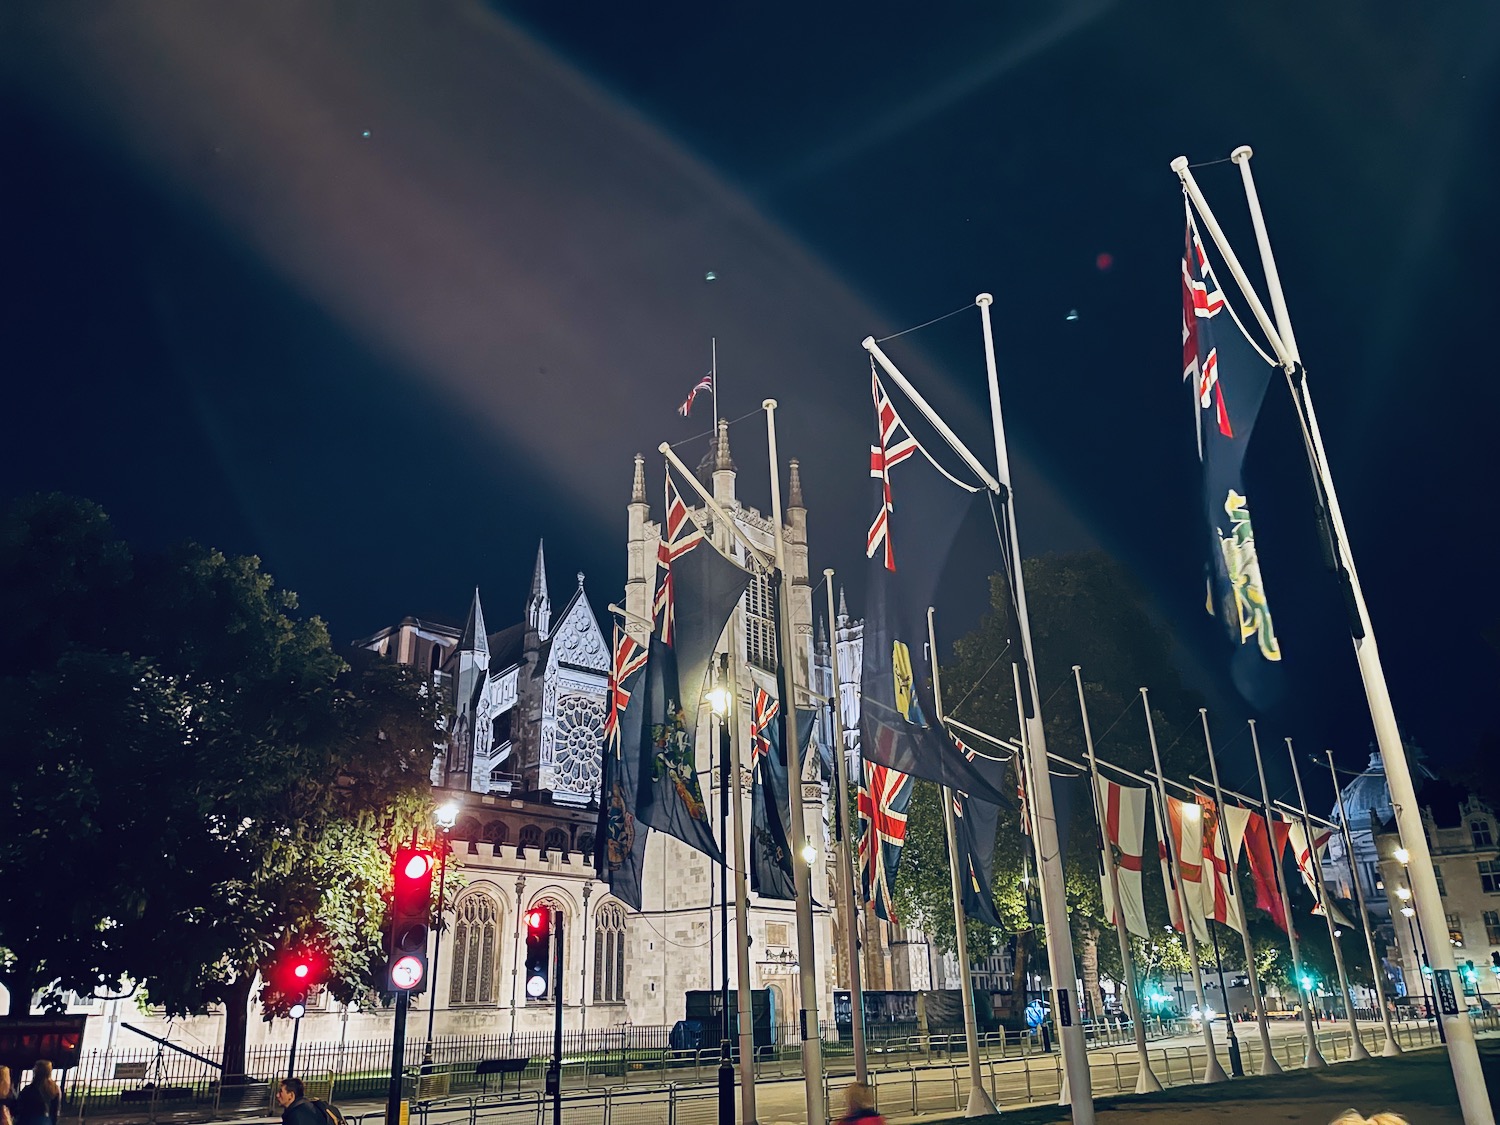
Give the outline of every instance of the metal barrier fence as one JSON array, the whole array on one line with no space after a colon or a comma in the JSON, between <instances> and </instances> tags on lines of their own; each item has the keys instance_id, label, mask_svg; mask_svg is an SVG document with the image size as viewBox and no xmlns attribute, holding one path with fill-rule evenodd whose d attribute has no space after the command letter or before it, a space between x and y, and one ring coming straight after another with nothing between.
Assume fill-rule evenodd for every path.
<instances>
[{"instance_id":1,"label":"metal barrier fence","mask_svg":"<svg viewBox=\"0 0 1500 1125\"><path fill-rule=\"evenodd\" d=\"M716 1118L716 1093L711 1085L719 1063L719 1049L680 1051L649 1045L663 1041L667 1028L635 1028L571 1035L576 1054L563 1058L566 1120L603 1125L707 1125ZM408 1049L406 1093L423 1125L540 1125L549 1106L540 1089L551 1046L550 1036L450 1037L434 1043L434 1066L423 1074L420 1042ZM238 1106L220 1097L217 1070L208 1052L197 1059L161 1048L135 1052L90 1052L69 1076L65 1113L83 1117L107 1111L112 1118L208 1117L237 1109L265 1112L273 1076L284 1072L284 1051L261 1047L250 1054L262 1080L245 1088ZM969 1082L962 1034L939 1034L886 1040L872 1046L870 1062L877 1103L900 1115L963 1112ZM984 1081L998 1107L1054 1099L1061 1085L1060 1056L1031 1035L1000 1031L980 1037ZM341 1103L384 1098L389 1082L390 1043L364 1044L307 1044L298 1048L298 1073L321 1094L326 1087ZM1089 1067L1096 1094L1127 1093L1135 1090L1139 1058L1129 1050L1092 1050ZM1165 1086L1196 1082L1208 1057L1202 1044L1148 1047L1152 1069ZM756 1086L801 1080L800 1045L783 1040L756 1060ZM823 1083L827 1106L836 1111L852 1078L852 1059L831 1042ZM495 1091L498 1081L475 1074L476 1061L493 1055L531 1059L528 1067L503 1095ZM1272 1038L1277 1061L1288 1070L1302 1066L1307 1041L1301 1032ZM1128 1021L1090 1028L1091 1047L1129 1047L1134 1037ZM1351 1042L1348 1029L1331 1028L1318 1034L1320 1050L1331 1063L1349 1058ZM1431 1046L1439 1042L1434 1024L1416 1021L1399 1024L1396 1035L1403 1047ZM1239 1024L1239 1040L1246 1073L1259 1073L1262 1049L1253 1024ZM1479 1034L1500 1034L1500 1016L1493 1012L1471 1017ZM1182 1021L1152 1027L1151 1039L1180 1035L1191 1028ZM1379 1025L1362 1029L1365 1045L1375 1055L1384 1044ZM1215 1028L1221 1063L1229 1067L1223 1027ZM505 1056L502 1049L530 1047L535 1054ZM383 1113L362 1115L375 1125Z\"/></svg>"}]
</instances>

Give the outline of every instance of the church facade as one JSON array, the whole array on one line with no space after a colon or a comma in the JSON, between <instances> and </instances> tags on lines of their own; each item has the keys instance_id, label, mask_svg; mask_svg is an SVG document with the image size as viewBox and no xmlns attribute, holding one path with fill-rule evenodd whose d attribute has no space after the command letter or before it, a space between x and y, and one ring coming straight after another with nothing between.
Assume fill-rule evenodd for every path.
<instances>
[{"instance_id":1,"label":"church facade","mask_svg":"<svg viewBox=\"0 0 1500 1125\"><path fill-rule=\"evenodd\" d=\"M612 625L589 598L581 574L563 609L553 613L544 552L540 545L522 619L491 633L478 591L461 628L409 618L358 643L431 674L450 709L447 743L434 768L434 803L456 800L462 808L449 839L466 887L445 907L446 925L434 977L436 1034L527 1033L551 1028L553 992L533 997L526 988L524 917L538 905L562 911L565 940L562 992L565 1029L576 1030L671 1025L684 1017L687 991L716 989L722 973L719 867L703 855L659 831L650 833L639 913L612 898L592 869ZM769 574L758 573L721 640L721 653L738 672L730 718L747 763L754 686L773 690L778 651ZM794 905L750 895L751 987L771 989L778 1023L793 1024L800 1002ZM806 832L815 845L813 877L820 1019L831 1026L834 987L843 986L830 910L832 861L824 826L828 787L812 754L802 777ZM818 689L827 671L815 657L806 518L797 463L791 462L784 527L797 683ZM620 626L643 639L650 620L661 522L652 518L644 459L637 457L627 513L627 579ZM721 427L698 474L746 537L769 553L774 533L770 517L739 502L726 425ZM716 753L718 720L703 700L698 714L698 768L713 824L725 801L739 800L747 824L751 799L748 769L725 794ZM699 505L692 516L725 553L747 566L752 560ZM731 909L730 976L736 980Z\"/></svg>"}]
</instances>

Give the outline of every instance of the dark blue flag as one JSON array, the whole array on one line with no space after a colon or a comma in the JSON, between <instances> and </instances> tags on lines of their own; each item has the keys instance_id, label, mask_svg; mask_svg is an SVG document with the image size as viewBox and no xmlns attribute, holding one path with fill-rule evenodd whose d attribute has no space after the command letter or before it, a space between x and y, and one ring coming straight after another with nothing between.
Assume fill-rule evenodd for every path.
<instances>
[{"instance_id":1,"label":"dark blue flag","mask_svg":"<svg viewBox=\"0 0 1500 1125\"><path fill-rule=\"evenodd\" d=\"M1236 647L1251 645L1269 662L1281 659L1262 579L1242 473L1246 450L1275 365L1257 350L1238 322L1215 277L1190 213L1182 269L1183 323L1183 377L1195 403L1208 539L1208 611L1221 619Z\"/></svg>"},{"instance_id":2,"label":"dark blue flag","mask_svg":"<svg viewBox=\"0 0 1500 1125\"><path fill-rule=\"evenodd\" d=\"M666 513L658 553L658 583L654 604L655 618L644 679L645 711L641 732L640 821L674 836L720 863L723 855L714 838L697 771L696 730L706 671L722 631L753 576L717 550L697 526L669 476L666 482Z\"/></svg>"},{"instance_id":3,"label":"dark blue flag","mask_svg":"<svg viewBox=\"0 0 1500 1125\"><path fill-rule=\"evenodd\" d=\"M788 833L789 816L789 770L784 748L780 704L776 697L757 686L754 692L751 732L752 806L750 832L750 869L752 889L763 898L795 900L792 847ZM804 713L799 712L799 723Z\"/></svg>"},{"instance_id":4,"label":"dark blue flag","mask_svg":"<svg viewBox=\"0 0 1500 1125\"><path fill-rule=\"evenodd\" d=\"M595 871L614 896L638 911L642 908L642 870L649 828L639 821L639 783L641 771L641 729L645 702L641 691L647 650L616 627L613 664L610 671L605 722L599 820L596 832Z\"/></svg>"},{"instance_id":5,"label":"dark blue flag","mask_svg":"<svg viewBox=\"0 0 1500 1125\"><path fill-rule=\"evenodd\" d=\"M998 804L1005 800L999 787L956 751L938 723L932 695L926 609L932 605L955 535L978 490L959 483L934 463L903 425L873 370L872 389L876 406L878 443L870 448L876 512L866 541L870 564L861 673L860 749L865 760Z\"/></svg>"},{"instance_id":6,"label":"dark blue flag","mask_svg":"<svg viewBox=\"0 0 1500 1125\"><path fill-rule=\"evenodd\" d=\"M999 928L1001 922L993 899L994 857L1000 810L999 805L972 798L956 790L953 794L955 830L963 910L966 918ZM955 735L952 742L966 760L997 776L1004 764L980 758Z\"/></svg>"}]
</instances>

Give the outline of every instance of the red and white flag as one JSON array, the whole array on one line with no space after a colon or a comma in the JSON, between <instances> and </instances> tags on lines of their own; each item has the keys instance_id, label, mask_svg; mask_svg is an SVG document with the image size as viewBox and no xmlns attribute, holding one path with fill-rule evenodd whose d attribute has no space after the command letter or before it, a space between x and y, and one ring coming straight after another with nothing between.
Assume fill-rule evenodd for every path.
<instances>
[{"instance_id":1,"label":"red and white flag","mask_svg":"<svg viewBox=\"0 0 1500 1125\"><path fill-rule=\"evenodd\" d=\"M1101 826L1107 846L1112 847L1125 926L1128 931L1143 938L1150 938L1142 891L1142 878L1147 789L1121 785L1107 778L1096 775L1100 806L1103 811L1104 822ZM1106 913L1112 923L1117 922L1114 898L1109 879L1101 871L1101 885Z\"/></svg>"},{"instance_id":2,"label":"red and white flag","mask_svg":"<svg viewBox=\"0 0 1500 1125\"><path fill-rule=\"evenodd\" d=\"M1204 854L1205 873L1204 888L1204 906L1207 917L1241 931L1239 904L1235 903L1230 875L1230 865L1237 862L1249 815L1248 811L1237 806L1227 804L1221 811L1207 796L1199 796L1199 803L1203 810ZM1221 814L1229 835L1232 857L1225 854L1224 841L1219 820Z\"/></svg>"},{"instance_id":3,"label":"red and white flag","mask_svg":"<svg viewBox=\"0 0 1500 1125\"><path fill-rule=\"evenodd\" d=\"M1167 796L1166 801L1166 818L1170 823L1173 843L1182 877L1181 898L1197 940L1207 942L1209 938L1203 895L1204 870L1203 855L1203 812L1197 804ZM1174 927L1181 933L1183 926L1170 870L1166 839L1159 821L1158 826L1159 857L1162 865L1170 915Z\"/></svg>"},{"instance_id":4,"label":"red and white flag","mask_svg":"<svg viewBox=\"0 0 1500 1125\"><path fill-rule=\"evenodd\" d=\"M1318 890L1317 873L1312 865L1321 863L1321 853L1333 834L1332 830L1314 829L1313 845L1310 849L1303 823L1288 817L1288 841L1299 872L1305 885L1313 895L1315 904L1312 910L1313 914L1320 915L1324 913ZM1336 925L1353 927L1353 923L1330 901L1330 914Z\"/></svg>"},{"instance_id":5,"label":"red and white flag","mask_svg":"<svg viewBox=\"0 0 1500 1125\"><path fill-rule=\"evenodd\" d=\"M697 396L701 391L711 393L713 389L713 377L711 373L701 378L689 392L685 400L678 408L678 413L685 418L689 417L692 407Z\"/></svg>"}]
</instances>

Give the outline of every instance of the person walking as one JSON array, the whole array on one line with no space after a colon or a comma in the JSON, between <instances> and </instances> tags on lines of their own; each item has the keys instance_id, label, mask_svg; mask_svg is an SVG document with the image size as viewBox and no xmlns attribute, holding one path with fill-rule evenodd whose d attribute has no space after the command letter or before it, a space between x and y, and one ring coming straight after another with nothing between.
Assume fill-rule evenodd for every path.
<instances>
[{"instance_id":1,"label":"person walking","mask_svg":"<svg viewBox=\"0 0 1500 1125\"><path fill-rule=\"evenodd\" d=\"M281 1125L327 1125L324 1117L313 1103L306 1099L304 1083L299 1079L292 1076L281 1080L276 1097L278 1104L282 1106Z\"/></svg>"},{"instance_id":2,"label":"person walking","mask_svg":"<svg viewBox=\"0 0 1500 1125\"><path fill-rule=\"evenodd\" d=\"M870 1087L856 1082L847 1087L846 1100L846 1112L835 1125L885 1125L884 1119L874 1107L874 1094Z\"/></svg>"},{"instance_id":3,"label":"person walking","mask_svg":"<svg viewBox=\"0 0 1500 1125\"><path fill-rule=\"evenodd\" d=\"M9 1066L0 1065L0 1125L13 1125L14 1121L15 1095L12 1084Z\"/></svg>"},{"instance_id":4,"label":"person walking","mask_svg":"<svg viewBox=\"0 0 1500 1125\"><path fill-rule=\"evenodd\" d=\"M33 1065L31 1081L16 1095L14 1114L14 1125L56 1125L60 1107L60 1090L52 1076L53 1070L51 1061L39 1060Z\"/></svg>"}]
</instances>

